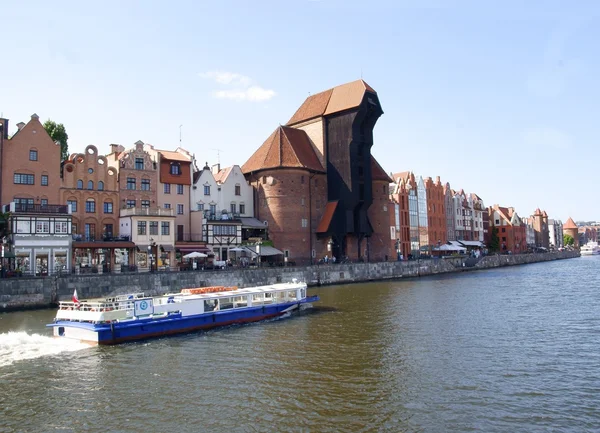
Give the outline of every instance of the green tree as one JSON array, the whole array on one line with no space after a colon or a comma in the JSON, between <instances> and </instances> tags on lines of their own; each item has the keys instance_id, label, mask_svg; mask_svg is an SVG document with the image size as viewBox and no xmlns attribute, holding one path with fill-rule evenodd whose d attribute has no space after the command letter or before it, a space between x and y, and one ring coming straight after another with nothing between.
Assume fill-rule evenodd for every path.
<instances>
[{"instance_id":1,"label":"green tree","mask_svg":"<svg viewBox=\"0 0 600 433\"><path fill-rule=\"evenodd\" d=\"M47 120L43 125L46 131L52 139L54 141L60 143L61 149L61 162L69 158L68 145L68 135L64 126L62 123L58 124L51 120Z\"/></svg>"},{"instance_id":2,"label":"green tree","mask_svg":"<svg viewBox=\"0 0 600 433\"><path fill-rule=\"evenodd\" d=\"M489 247L490 251L495 252L499 251L500 246L500 242L498 234L499 230L495 226L491 226L491 233Z\"/></svg>"},{"instance_id":3,"label":"green tree","mask_svg":"<svg viewBox=\"0 0 600 433\"><path fill-rule=\"evenodd\" d=\"M574 237L568 234L564 234L563 239L563 245L566 246L573 246L575 242Z\"/></svg>"}]
</instances>

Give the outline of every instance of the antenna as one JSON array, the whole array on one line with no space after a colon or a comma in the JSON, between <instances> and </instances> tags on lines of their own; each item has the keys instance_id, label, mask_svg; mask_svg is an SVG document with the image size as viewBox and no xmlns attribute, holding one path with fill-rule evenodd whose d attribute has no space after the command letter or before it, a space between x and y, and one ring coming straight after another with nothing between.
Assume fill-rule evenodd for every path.
<instances>
[{"instance_id":1,"label":"antenna","mask_svg":"<svg viewBox=\"0 0 600 433\"><path fill-rule=\"evenodd\" d=\"M180 146L182 142L182 129L181 129L183 125L179 125L179 136Z\"/></svg>"},{"instance_id":2,"label":"antenna","mask_svg":"<svg viewBox=\"0 0 600 433\"><path fill-rule=\"evenodd\" d=\"M222 150L217 148L215 148L211 149L217 151L217 162L220 166L220 152L222 152Z\"/></svg>"}]
</instances>

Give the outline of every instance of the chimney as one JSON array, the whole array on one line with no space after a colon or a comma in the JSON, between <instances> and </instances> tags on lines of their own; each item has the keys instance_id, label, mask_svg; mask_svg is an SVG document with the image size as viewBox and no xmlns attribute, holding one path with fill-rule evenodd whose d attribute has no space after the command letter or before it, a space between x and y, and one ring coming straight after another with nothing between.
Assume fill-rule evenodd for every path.
<instances>
[{"instance_id":1,"label":"chimney","mask_svg":"<svg viewBox=\"0 0 600 433\"><path fill-rule=\"evenodd\" d=\"M116 153L118 150L119 145L117 144L110 144L110 153Z\"/></svg>"},{"instance_id":2,"label":"chimney","mask_svg":"<svg viewBox=\"0 0 600 433\"><path fill-rule=\"evenodd\" d=\"M19 131L20 131L27 125L23 122L18 122L16 126L17 126L18 130Z\"/></svg>"},{"instance_id":3,"label":"chimney","mask_svg":"<svg viewBox=\"0 0 600 433\"><path fill-rule=\"evenodd\" d=\"M214 174L218 174L220 171L220 163L213 165L212 168L212 173Z\"/></svg>"},{"instance_id":4,"label":"chimney","mask_svg":"<svg viewBox=\"0 0 600 433\"><path fill-rule=\"evenodd\" d=\"M0 134L1 132L3 138L6 139L8 139L8 133L9 123L9 119L4 118L0 118Z\"/></svg>"}]
</instances>

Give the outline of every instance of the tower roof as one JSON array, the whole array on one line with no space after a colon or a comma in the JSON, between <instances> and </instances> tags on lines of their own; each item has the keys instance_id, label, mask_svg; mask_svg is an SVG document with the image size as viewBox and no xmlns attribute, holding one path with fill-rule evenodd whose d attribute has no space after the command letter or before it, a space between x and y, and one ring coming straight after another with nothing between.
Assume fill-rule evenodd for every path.
<instances>
[{"instance_id":1,"label":"tower roof","mask_svg":"<svg viewBox=\"0 0 600 433\"><path fill-rule=\"evenodd\" d=\"M245 174L250 172L282 167L291 168L304 168L312 171L325 172L316 154L305 131L285 126L279 126L255 152L242 167L242 172Z\"/></svg>"},{"instance_id":2,"label":"tower roof","mask_svg":"<svg viewBox=\"0 0 600 433\"><path fill-rule=\"evenodd\" d=\"M363 99L365 92L370 92L376 94L374 89L361 79L359 79L310 96L303 103L288 122L287 125L292 125L306 121L315 118L340 112L358 107Z\"/></svg>"},{"instance_id":3,"label":"tower roof","mask_svg":"<svg viewBox=\"0 0 600 433\"><path fill-rule=\"evenodd\" d=\"M564 225L563 224L563 229L575 229L579 228L577 226L571 217L570 216Z\"/></svg>"}]
</instances>

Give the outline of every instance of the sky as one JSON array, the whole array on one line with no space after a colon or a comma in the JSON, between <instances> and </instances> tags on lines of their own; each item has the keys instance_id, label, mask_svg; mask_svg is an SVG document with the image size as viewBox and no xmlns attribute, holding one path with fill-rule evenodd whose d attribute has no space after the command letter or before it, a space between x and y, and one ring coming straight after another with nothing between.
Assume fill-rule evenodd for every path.
<instances>
[{"instance_id":1,"label":"sky","mask_svg":"<svg viewBox=\"0 0 600 433\"><path fill-rule=\"evenodd\" d=\"M596 169L600 78L600 1L414 1L290 0L150 1L25 1L0 3L3 65L0 71L0 114L10 119L11 134L19 121L28 121L32 113L64 124L69 135L69 152L81 152L91 143L107 154L111 143L131 147L138 139L164 150L180 146L194 153L199 164L242 165L280 124L285 124L307 96L362 77L377 92L384 112L375 127L372 153L387 172L413 171L417 175L439 177L453 188L477 193L487 205L513 206L521 216L529 216L538 206L556 219L600 220Z\"/></svg>"}]
</instances>

